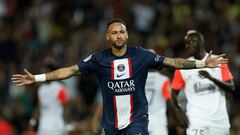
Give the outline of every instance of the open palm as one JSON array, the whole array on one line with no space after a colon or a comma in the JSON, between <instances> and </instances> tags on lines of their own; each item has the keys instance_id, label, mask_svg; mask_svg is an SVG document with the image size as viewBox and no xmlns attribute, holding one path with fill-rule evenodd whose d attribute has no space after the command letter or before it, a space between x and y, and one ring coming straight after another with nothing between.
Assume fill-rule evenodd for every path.
<instances>
[{"instance_id":1,"label":"open palm","mask_svg":"<svg viewBox=\"0 0 240 135\"><path fill-rule=\"evenodd\" d=\"M25 74L13 74L11 78L12 82L16 84L18 86L26 85L34 83L35 79L34 80L34 75L33 75L25 69L24 70Z\"/></svg>"},{"instance_id":2,"label":"open palm","mask_svg":"<svg viewBox=\"0 0 240 135\"><path fill-rule=\"evenodd\" d=\"M224 54L222 54L216 57L211 57L212 53L212 51L210 51L205 62L206 66L206 67L211 68L219 67L219 64L223 64L228 63L228 59L226 58L222 58L226 55Z\"/></svg>"}]
</instances>

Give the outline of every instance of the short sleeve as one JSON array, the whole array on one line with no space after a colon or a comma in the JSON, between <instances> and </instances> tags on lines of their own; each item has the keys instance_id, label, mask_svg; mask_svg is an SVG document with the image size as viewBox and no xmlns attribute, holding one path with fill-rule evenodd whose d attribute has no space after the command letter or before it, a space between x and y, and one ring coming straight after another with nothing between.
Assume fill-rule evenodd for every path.
<instances>
[{"instance_id":1,"label":"short sleeve","mask_svg":"<svg viewBox=\"0 0 240 135\"><path fill-rule=\"evenodd\" d=\"M94 55L89 55L88 57L81 61L79 61L81 62L77 64L82 75L83 74L87 74L94 73L96 71L96 67L97 63L95 58Z\"/></svg>"},{"instance_id":2,"label":"short sleeve","mask_svg":"<svg viewBox=\"0 0 240 135\"><path fill-rule=\"evenodd\" d=\"M181 90L185 85L185 81L183 79L181 72L178 70L176 70L174 74L173 80L172 83L172 88L176 90Z\"/></svg>"},{"instance_id":3,"label":"short sleeve","mask_svg":"<svg viewBox=\"0 0 240 135\"><path fill-rule=\"evenodd\" d=\"M222 64L221 66L222 80L226 82L226 81L233 80L233 75L231 73L227 64Z\"/></svg>"},{"instance_id":4,"label":"short sleeve","mask_svg":"<svg viewBox=\"0 0 240 135\"><path fill-rule=\"evenodd\" d=\"M162 92L163 96L165 99L166 100L170 99L171 97L171 91L170 93L171 87L170 89L171 85L170 87L170 81L168 78L164 83L162 87Z\"/></svg>"},{"instance_id":5,"label":"short sleeve","mask_svg":"<svg viewBox=\"0 0 240 135\"><path fill-rule=\"evenodd\" d=\"M153 53L149 51L147 51L146 56L146 58L149 58L150 62L150 68L158 69L158 70L162 69L164 60L166 58L163 56L161 56Z\"/></svg>"},{"instance_id":6,"label":"short sleeve","mask_svg":"<svg viewBox=\"0 0 240 135\"><path fill-rule=\"evenodd\" d=\"M68 99L67 93L65 88L62 87L59 91L58 96L58 98L61 103L62 104L66 104Z\"/></svg>"}]
</instances>

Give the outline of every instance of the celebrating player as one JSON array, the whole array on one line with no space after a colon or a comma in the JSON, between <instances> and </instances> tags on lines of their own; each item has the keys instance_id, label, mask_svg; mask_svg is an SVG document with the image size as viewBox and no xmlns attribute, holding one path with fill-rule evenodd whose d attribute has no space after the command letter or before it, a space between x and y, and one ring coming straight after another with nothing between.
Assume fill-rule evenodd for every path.
<instances>
[{"instance_id":1,"label":"celebrating player","mask_svg":"<svg viewBox=\"0 0 240 135\"><path fill-rule=\"evenodd\" d=\"M65 79L75 75L86 75L95 72L99 80L103 98L103 114L102 125L106 135L123 135L121 134L138 135L143 134L148 135L148 103L144 91L148 70L149 68L160 69L165 66L180 69L205 68L204 67L214 68L223 63L227 63L228 59L221 57L225 55L222 55L218 58L214 58L209 55L205 61L193 61L180 58L170 58L158 55L155 54L145 49L138 47L127 47L128 34L125 22L119 19L114 19L107 24L106 33L106 39L112 47L90 55L87 58L75 65L58 69L54 71L42 74L34 75L29 72L25 69L25 74L15 74L11 77L13 82L20 86L37 82Z\"/></svg>"}]
</instances>

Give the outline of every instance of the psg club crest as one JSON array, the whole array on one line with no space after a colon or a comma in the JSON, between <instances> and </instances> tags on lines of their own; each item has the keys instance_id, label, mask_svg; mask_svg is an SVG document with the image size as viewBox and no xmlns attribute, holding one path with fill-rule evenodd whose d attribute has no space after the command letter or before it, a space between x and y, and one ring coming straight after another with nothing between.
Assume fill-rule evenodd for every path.
<instances>
[{"instance_id":1,"label":"psg club crest","mask_svg":"<svg viewBox=\"0 0 240 135\"><path fill-rule=\"evenodd\" d=\"M117 68L119 72L123 72L125 69L125 68L124 64L119 64L117 67Z\"/></svg>"}]
</instances>

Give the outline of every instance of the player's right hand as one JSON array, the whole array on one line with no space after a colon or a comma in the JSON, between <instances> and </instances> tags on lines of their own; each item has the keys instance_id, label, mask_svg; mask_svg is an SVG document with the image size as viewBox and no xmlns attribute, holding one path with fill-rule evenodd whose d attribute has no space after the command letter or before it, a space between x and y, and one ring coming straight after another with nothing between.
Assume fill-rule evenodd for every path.
<instances>
[{"instance_id":1,"label":"player's right hand","mask_svg":"<svg viewBox=\"0 0 240 135\"><path fill-rule=\"evenodd\" d=\"M16 84L17 86L21 86L31 84L35 82L35 80L34 75L33 75L25 69L24 70L24 74L13 74L11 78L12 82Z\"/></svg>"}]
</instances>

